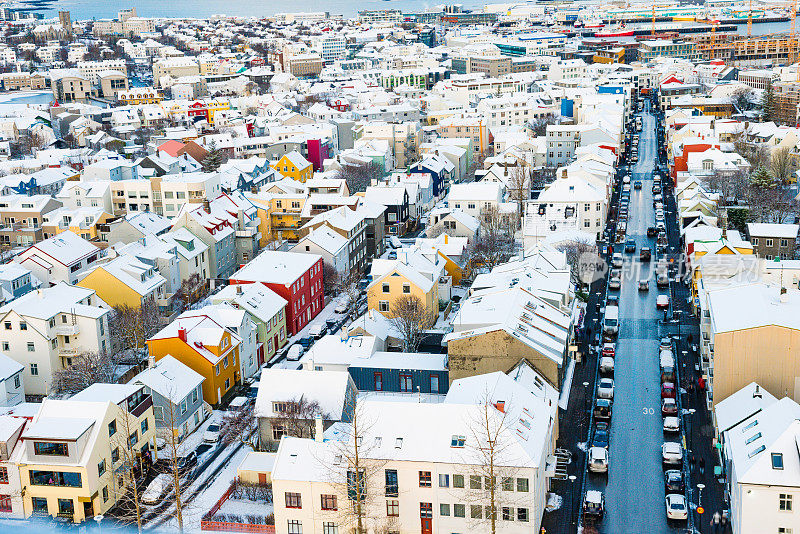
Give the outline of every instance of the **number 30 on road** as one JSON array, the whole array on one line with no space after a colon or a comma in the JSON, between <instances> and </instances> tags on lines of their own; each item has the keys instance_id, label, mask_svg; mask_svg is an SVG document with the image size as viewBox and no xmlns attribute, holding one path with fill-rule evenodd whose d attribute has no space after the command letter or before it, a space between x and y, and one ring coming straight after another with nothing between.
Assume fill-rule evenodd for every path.
<instances>
[{"instance_id":1,"label":"number 30 on road","mask_svg":"<svg viewBox=\"0 0 800 534\"><path fill-rule=\"evenodd\" d=\"M651 408L645 407L642 408L643 415L654 415L655 411L654 412L654 408L650 407Z\"/></svg>"}]
</instances>

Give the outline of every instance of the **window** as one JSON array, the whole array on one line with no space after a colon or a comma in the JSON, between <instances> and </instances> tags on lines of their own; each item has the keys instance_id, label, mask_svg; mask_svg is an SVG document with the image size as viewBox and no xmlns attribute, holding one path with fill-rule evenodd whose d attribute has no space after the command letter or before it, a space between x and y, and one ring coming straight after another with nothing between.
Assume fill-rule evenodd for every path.
<instances>
[{"instance_id":1,"label":"window","mask_svg":"<svg viewBox=\"0 0 800 534\"><path fill-rule=\"evenodd\" d=\"M98 463L98 476L102 476L105 472L106 470L106 462L104 458L103 460Z\"/></svg>"},{"instance_id":2,"label":"window","mask_svg":"<svg viewBox=\"0 0 800 534\"><path fill-rule=\"evenodd\" d=\"M290 492L285 492L285 504L286 508L293 508L298 509L302 508L301 497L300 493Z\"/></svg>"},{"instance_id":3,"label":"window","mask_svg":"<svg viewBox=\"0 0 800 534\"><path fill-rule=\"evenodd\" d=\"M482 487L482 477L479 475L470 475L470 489L475 489L480 490Z\"/></svg>"},{"instance_id":4,"label":"window","mask_svg":"<svg viewBox=\"0 0 800 534\"><path fill-rule=\"evenodd\" d=\"M445 488L449 487L449 474L439 474L439 487L441 487Z\"/></svg>"},{"instance_id":5,"label":"window","mask_svg":"<svg viewBox=\"0 0 800 534\"><path fill-rule=\"evenodd\" d=\"M388 283L384 283L383 285L382 283L382 292L385 293L389 293L390 291L390 286ZM6 329L10 329L10 327L9 328ZM10 325L10 323L8 324Z\"/></svg>"},{"instance_id":6,"label":"window","mask_svg":"<svg viewBox=\"0 0 800 534\"><path fill-rule=\"evenodd\" d=\"M68 456L68 448L66 443L40 442L34 442L34 450L36 455L59 456Z\"/></svg>"},{"instance_id":7,"label":"window","mask_svg":"<svg viewBox=\"0 0 800 534\"><path fill-rule=\"evenodd\" d=\"M33 342L28 342L27 345L27 351L30 352L35 352L35 346Z\"/></svg>"},{"instance_id":8,"label":"window","mask_svg":"<svg viewBox=\"0 0 800 534\"><path fill-rule=\"evenodd\" d=\"M430 378L430 382L431 386L430 389L431 393L439 393L439 376L437 375L431 375Z\"/></svg>"},{"instance_id":9,"label":"window","mask_svg":"<svg viewBox=\"0 0 800 534\"><path fill-rule=\"evenodd\" d=\"M520 492L528 492L529 490L529 482L527 478L517 478L517 491Z\"/></svg>"},{"instance_id":10,"label":"window","mask_svg":"<svg viewBox=\"0 0 800 534\"><path fill-rule=\"evenodd\" d=\"M398 475L396 470L391 469L387 469L385 472L385 495L388 497L397 497L399 494L398 479Z\"/></svg>"},{"instance_id":11,"label":"window","mask_svg":"<svg viewBox=\"0 0 800 534\"><path fill-rule=\"evenodd\" d=\"M400 373L399 377L400 385L400 392L413 392L413 386L412 375L409 373Z\"/></svg>"},{"instance_id":12,"label":"window","mask_svg":"<svg viewBox=\"0 0 800 534\"><path fill-rule=\"evenodd\" d=\"M366 497L366 477L364 469L359 469L358 472L351 470L347 470L347 480L348 498L354 501L363 501Z\"/></svg>"},{"instance_id":13,"label":"window","mask_svg":"<svg viewBox=\"0 0 800 534\"><path fill-rule=\"evenodd\" d=\"M410 292L410 285L408 284L403 284L402 292L405 294L409 294Z\"/></svg>"},{"instance_id":14,"label":"window","mask_svg":"<svg viewBox=\"0 0 800 534\"><path fill-rule=\"evenodd\" d=\"M755 237L754 237L752 238L751 239L751 243L756 246L759 244L759 238Z\"/></svg>"},{"instance_id":15,"label":"window","mask_svg":"<svg viewBox=\"0 0 800 534\"><path fill-rule=\"evenodd\" d=\"M0 483L4 484L8 484L9 483L8 472L6 467L0 467Z\"/></svg>"},{"instance_id":16,"label":"window","mask_svg":"<svg viewBox=\"0 0 800 534\"><path fill-rule=\"evenodd\" d=\"M49 513L47 503L47 499L43 497L32 497L32 506L34 512L43 513Z\"/></svg>"},{"instance_id":17,"label":"window","mask_svg":"<svg viewBox=\"0 0 800 534\"><path fill-rule=\"evenodd\" d=\"M107 486L105 486L102 491L102 493L103 501L106 502L108 501L109 494Z\"/></svg>"},{"instance_id":18,"label":"window","mask_svg":"<svg viewBox=\"0 0 800 534\"><path fill-rule=\"evenodd\" d=\"M440 503L440 516L450 516L450 505L448 504L444 504Z\"/></svg>"},{"instance_id":19,"label":"window","mask_svg":"<svg viewBox=\"0 0 800 534\"><path fill-rule=\"evenodd\" d=\"M326 510L337 510L337 499L336 495L321 494L321 509Z\"/></svg>"},{"instance_id":20,"label":"window","mask_svg":"<svg viewBox=\"0 0 800 534\"><path fill-rule=\"evenodd\" d=\"M453 516L456 517L464 518L465 516L465 505L463 504L454 504L453 507Z\"/></svg>"},{"instance_id":21,"label":"window","mask_svg":"<svg viewBox=\"0 0 800 534\"><path fill-rule=\"evenodd\" d=\"M772 247L773 245L773 239L771 238L767 238L766 241L766 247Z\"/></svg>"},{"instance_id":22,"label":"window","mask_svg":"<svg viewBox=\"0 0 800 534\"><path fill-rule=\"evenodd\" d=\"M0 512L12 512L11 503L11 497L8 495L0 495Z\"/></svg>"},{"instance_id":23,"label":"window","mask_svg":"<svg viewBox=\"0 0 800 534\"><path fill-rule=\"evenodd\" d=\"M220 372L220 368L219 364L216 364L215 367L215 375L218 376Z\"/></svg>"},{"instance_id":24,"label":"window","mask_svg":"<svg viewBox=\"0 0 800 534\"><path fill-rule=\"evenodd\" d=\"M45 486L74 487L79 488L82 486L80 473L69 472L43 471L33 470L29 471L30 485Z\"/></svg>"},{"instance_id":25,"label":"window","mask_svg":"<svg viewBox=\"0 0 800 534\"><path fill-rule=\"evenodd\" d=\"M778 530L778 534L792 534L792 528L786 527L779 527Z\"/></svg>"},{"instance_id":26,"label":"window","mask_svg":"<svg viewBox=\"0 0 800 534\"><path fill-rule=\"evenodd\" d=\"M335 523L331 522L323 522L323 534L338 534L338 527Z\"/></svg>"},{"instance_id":27,"label":"window","mask_svg":"<svg viewBox=\"0 0 800 534\"><path fill-rule=\"evenodd\" d=\"M382 373L380 372L375 372L374 375L374 385L375 391L381 391L383 390L382 383Z\"/></svg>"},{"instance_id":28,"label":"window","mask_svg":"<svg viewBox=\"0 0 800 534\"><path fill-rule=\"evenodd\" d=\"M10 350L10 346L9 342L3 341L2 344L2 350L4 351L8 351ZM56 343L58 342L54 339L53 341ZM56 346L52 347L55 348L55 347Z\"/></svg>"},{"instance_id":29,"label":"window","mask_svg":"<svg viewBox=\"0 0 800 534\"><path fill-rule=\"evenodd\" d=\"M454 474L452 478L453 488L464 488L465 485L464 476L459 474Z\"/></svg>"},{"instance_id":30,"label":"window","mask_svg":"<svg viewBox=\"0 0 800 534\"><path fill-rule=\"evenodd\" d=\"M481 519L483 515L483 507L480 505L471 505L470 508L470 517L473 519Z\"/></svg>"},{"instance_id":31,"label":"window","mask_svg":"<svg viewBox=\"0 0 800 534\"><path fill-rule=\"evenodd\" d=\"M138 443L139 436L138 435L138 431L134 431L133 433L129 435L129 439L128 441L129 447L133 447L134 445Z\"/></svg>"},{"instance_id":32,"label":"window","mask_svg":"<svg viewBox=\"0 0 800 534\"><path fill-rule=\"evenodd\" d=\"M419 487L432 487L431 476L431 471L419 471Z\"/></svg>"},{"instance_id":33,"label":"window","mask_svg":"<svg viewBox=\"0 0 800 534\"><path fill-rule=\"evenodd\" d=\"M287 534L302 534L302 522L298 520L288 520L288 525Z\"/></svg>"},{"instance_id":34,"label":"window","mask_svg":"<svg viewBox=\"0 0 800 534\"><path fill-rule=\"evenodd\" d=\"M525 522L529 521L528 509L526 508L518 508L517 511L517 520L521 522Z\"/></svg>"},{"instance_id":35,"label":"window","mask_svg":"<svg viewBox=\"0 0 800 534\"><path fill-rule=\"evenodd\" d=\"M451 447L458 448L463 448L465 445L466 438L462 435L453 435L451 439Z\"/></svg>"},{"instance_id":36,"label":"window","mask_svg":"<svg viewBox=\"0 0 800 534\"><path fill-rule=\"evenodd\" d=\"M386 501L387 517L399 517L399 501L397 500L391 499Z\"/></svg>"},{"instance_id":37,"label":"window","mask_svg":"<svg viewBox=\"0 0 800 534\"><path fill-rule=\"evenodd\" d=\"M12 325L10 321L6 321L4 324L5 329L8 330L12 330Z\"/></svg>"},{"instance_id":38,"label":"window","mask_svg":"<svg viewBox=\"0 0 800 534\"><path fill-rule=\"evenodd\" d=\"M31 363L30 366L30 371L32 376L38 376L38 364L34 363Z\"/></svg>"},{"instance_id":39,"label":"window","mask_svg":"<svg viewBox=\"0 0 800 534\"><path fill-rule=\"evenodd\" d=\"M389 312L389 302L387 301L379 301L379 311L382 312Z\"/></svg>"},{"instance_id":40,"label":"window","mask_svg":"<svg viewBox=\"0 0 800 534\"><path fill-rule=\"evenodd\" d=\"M116 420L112 420L108 425L108 431L109 437L111 437L115 434L117 430L116 425Z\"/></svg>"},{"instance_id":41,"label":"window","mask_svg":"<svg viewBox=\"0 0 800 534\"><path fill-rule=\"evenodd\" d=\"M779 511L792 511L792 494L785 494L781 493L779 496Z\"/></svg>"},{"instance_id":42,"label":"window","mask_svg":"<svg viewBox=\"0 0 800 534\"><path fill-rule=\"evenodd\" d=\"M111 454L112 464L117 462L118 461L120 456L118 447L116 447L112 450Z\"/></svg>"},{"instance_id":43,"label":"window","mask_svg":"<svg viewBox=\"0 0 800 534\"><path fill-rule=\"evenodd\" d=\"M148 431L149 425L148 420L146 417L141 423L141 430L142 434L144 434Z\"/></svg>"},{"instance_id":44,"label":"window","mask_svg":"<svg viewBox=\"0 0 800 534\"><path fill-rule=\"evenodd\" d=\"M501 514L502 520L507 521L513 521L514 519L513 508L511 507L502 507L501 512Z\"/></svg>"},{"instance_id":45,"label":"window","mask_svg":"<svg viewBox=\"0 0 800 534\"><path fill-rule=\"evenodd\" d=\"M781 470L784 466L783 461L783 457L782 453L771 453L772 464L772 468L777 470Z\"/></svg>"},{"instance_id":46,"label":"window","mask_svg":"<svg viewBox=\"0 0 800 534\"><path fill-rule=\"evenodd\" d=\"M25 322L20 322L19 324L20 330L25 331L27 330L27 323Z\"/></svg>"},{"instance_id":47,"label":"window","mask_svg":"<svg viewBox=\"0 0 800 534\"><path fill-rule=\"evenodd\" d=\"M432 518L433 515L432 510L432 503L426 503L420 502L420 518Z\"/></svg>"}]
</instances>

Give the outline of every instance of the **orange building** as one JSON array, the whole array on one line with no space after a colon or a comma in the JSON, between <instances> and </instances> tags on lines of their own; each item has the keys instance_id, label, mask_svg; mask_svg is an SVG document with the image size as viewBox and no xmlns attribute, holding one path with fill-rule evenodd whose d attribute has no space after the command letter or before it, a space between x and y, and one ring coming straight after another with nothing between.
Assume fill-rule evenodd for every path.
<instances>
[{"instance_id":1,"label":"orange building","mask_svg":"<svg viewBox=\"0 0 800 534\"><path fill-rule=\"evenodd\" d=\"M147 341L149 353L157 361L166 356L170 355L204 377L203 388L203 396L205 401L212 405L218 404L241 380L239 360L239 346L242 339L204 313L193 311L186 311L171 323Z\"/></svg>"}]
</instances>

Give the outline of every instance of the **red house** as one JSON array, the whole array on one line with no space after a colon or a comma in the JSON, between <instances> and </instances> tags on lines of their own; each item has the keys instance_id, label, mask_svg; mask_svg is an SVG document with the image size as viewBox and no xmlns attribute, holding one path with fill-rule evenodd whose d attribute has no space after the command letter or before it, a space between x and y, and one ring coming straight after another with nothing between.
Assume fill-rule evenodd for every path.
<instances>
[{"instance_id":1,"label":"red house","mask_svg":"<svg viewBox=\"0 0 800 534\"><path fill-rule=\"evenodd\" d=\"M289 335L295 335L307 325L324 308L323 260L321 256L313 253L298 253L267 250L261 253L235 273L230 279L230 283L242 284L255 283L262 283L287 301L286 314L286 325Z\"/></svg>"}]
</instances>

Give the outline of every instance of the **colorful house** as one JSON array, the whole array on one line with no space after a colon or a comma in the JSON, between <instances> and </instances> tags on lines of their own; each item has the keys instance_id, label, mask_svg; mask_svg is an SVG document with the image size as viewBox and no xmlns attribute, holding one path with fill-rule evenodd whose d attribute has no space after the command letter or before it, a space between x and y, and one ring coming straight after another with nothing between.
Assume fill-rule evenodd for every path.
<instances>
[{"instance_id":1,"label":"colorful house","mask_svg":"<svg viewBox=\"0 0 800 534\"><path fill-rule=\"evenodd\" d=\"M239 347L241 340L238 336L206 315L195 311L186 311L171 323L147 341L149 353L157 361L170 355L203 377L203 399L211 405L219 404L226 395L233 393L233 389L241 380L239 368Z\"/></svg>"},{"instance_id":2,"label":"colorful house","mask_svg":"<svg viewBox=\"0 0 800 534\"><path fill-rule=\"evenodd\" d=\"M292 151L284 155L277 163L273 165L273 168L284 177L293 179L303 183L307 180L313 177L314 171L313 164L306 159L303 155L296 151Z\"/></svg>"},{"instance_id":3,"label":"colorful house","mask_svg":"<svg viewBox=\"0 0 800 534\"><path fill-rule=\"evenodd\" d=\"M138 309L146 300L151 299L163 307L169 304L165 302L166 294L166 280L154 266L145 263L131 256L122 255L106 263L97 265L89 270L87 275L75 285L95 290L98 297L111 306L118 306L123 305Z\"/></svg>"}]
</instances>

